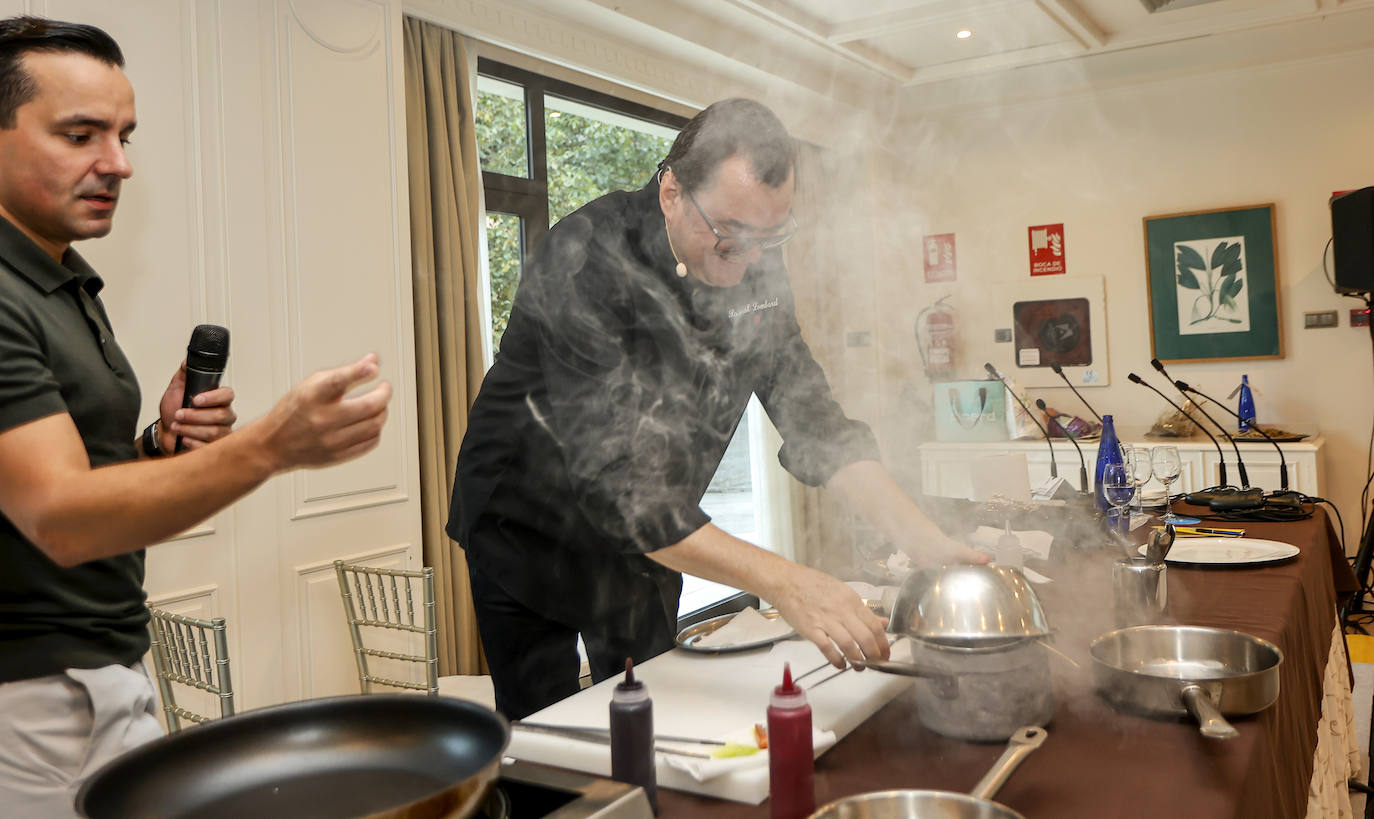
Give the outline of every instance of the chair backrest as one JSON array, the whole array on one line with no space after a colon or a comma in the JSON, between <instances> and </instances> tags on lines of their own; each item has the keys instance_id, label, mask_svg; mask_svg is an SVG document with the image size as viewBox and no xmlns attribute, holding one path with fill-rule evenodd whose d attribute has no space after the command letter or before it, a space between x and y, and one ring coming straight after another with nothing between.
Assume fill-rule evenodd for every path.
<instances>
[{"instance_id":1,"label":"chair backrest","mask_svg":"<svg viewBox=\"0 0 1374 819\"><path fill-rule=\"evenodd\" d=\"M362 693L371 693L374 685L426 692L438 696L437 634L433 567L426 567L417 571L383 569L335 561L335 567L358 670ZM425 649L424 655L371 648L364 646L364 629L379 629L423 635ZM411 682L377 675L369 672L369 658L381 658L420 664L424 671L426 683ZM415 588L416 584L421 588L418 597Z\"/></svg>"},{"instance_id":2,"label":"chair backrest","mask_svg":"<svg viewBox=\"0 0 1374 819\"><path fill-rule=\"evenodd\" d=\"M169 732L180 731L182 718L196 724L212 720L213 716L194 713L176 702L173 683L208 692L218 698L221 717L233 716L234 712L232 681L230 675L225 619L221 617L203 620L176 614L150 607L149 628L153 661Z\"/></svg>"}]
</instances>

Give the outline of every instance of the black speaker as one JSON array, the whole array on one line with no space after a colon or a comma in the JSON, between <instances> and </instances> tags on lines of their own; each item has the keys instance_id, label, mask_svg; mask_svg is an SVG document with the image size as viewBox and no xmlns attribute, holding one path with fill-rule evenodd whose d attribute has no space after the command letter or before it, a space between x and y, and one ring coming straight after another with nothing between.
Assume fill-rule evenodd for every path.
<instances>
[{"instance_id":1,"label":"black speaker","mask_svg":"<svg viewBox=\"0 0 1374 819\"><path fill-rule=\"evenodd\" d=\"M1374 187L1367 187L1332 198L1330 203L1332 222L1334 278L1337 292L1344 294L1374 293Z\"/></svg>"}]
</instances>

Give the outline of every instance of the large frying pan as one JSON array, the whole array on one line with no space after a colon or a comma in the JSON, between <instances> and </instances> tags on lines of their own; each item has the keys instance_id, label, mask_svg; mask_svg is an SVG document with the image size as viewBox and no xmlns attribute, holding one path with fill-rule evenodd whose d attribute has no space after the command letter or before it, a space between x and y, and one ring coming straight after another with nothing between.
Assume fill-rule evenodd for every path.
<instances>
[{"instance_id":1,"label":"large frying pan","mask_svg":"<svg viewBox=\"0 0 1374 819\"><path fill-rule=\"evenodd\" d=\"M310 816L319 819L436 819L471 815L499 770L500 759L510 731L504 717L473 703L452 698L397 694L379 694L318 699L265 708L184 730L126 753L103 767L82 786L75 802L79 814L90 819L137 817L141 819L267 819Z\"/></svg>"},{"instance_id":2,"label":"large frying pan","mask_svg":"<svg viewBox=\"0 0 1374 819\"><path fill-rule=\"evenodd\" d=\"M1107 632L1090 645L1098 688L1106 700L1119 709L1154 714L1189 714L1198 721L1201 733L1211 739L1230 739L1239 734L1223 716L1256 714L1276 702L1279 692L1279 667L1283 659L1281 651L1271 643L1235 630L1186 626L1140 626Z\"/></svg>"}]
</instances>

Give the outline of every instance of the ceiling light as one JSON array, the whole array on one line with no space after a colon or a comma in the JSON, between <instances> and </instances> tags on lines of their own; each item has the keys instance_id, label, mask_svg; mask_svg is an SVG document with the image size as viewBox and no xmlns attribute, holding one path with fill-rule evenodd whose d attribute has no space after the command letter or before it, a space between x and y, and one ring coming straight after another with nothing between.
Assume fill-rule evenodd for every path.
<instances>
[{"instance_id":1,"label":"ceiling light","mask_svg":"<svg viewBox=\"0 0 1374 819\"><path fill-rule=\"evenodd\" d=\"M967 39L971 37L973 33L970 29L963 29L956 32L956 38L961 39Z\"/></svg>"}]
</instances>

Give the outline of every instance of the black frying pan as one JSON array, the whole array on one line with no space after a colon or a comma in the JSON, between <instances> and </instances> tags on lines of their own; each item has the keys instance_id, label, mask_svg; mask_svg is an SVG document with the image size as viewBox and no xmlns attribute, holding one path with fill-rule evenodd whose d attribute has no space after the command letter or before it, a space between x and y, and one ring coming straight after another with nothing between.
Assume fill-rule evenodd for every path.
<instances>
[{"instance_id":1,"label":"black frying pan","mask_svg":"<svg viewBox=\"0 0 1374 819\"><path fill-rule=\"evenodd\" d=\"M417 819L464 816L473 811L496 774L510 732L505 718L476 704L454 698L383 693L310 700L255 710L181 731L124 754L103 767L82 786L75 802L79 814L90 819L273 819L277 817L312 817L319 819L398 817Z\"/></svg>"}]
</instances>

